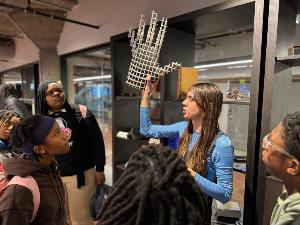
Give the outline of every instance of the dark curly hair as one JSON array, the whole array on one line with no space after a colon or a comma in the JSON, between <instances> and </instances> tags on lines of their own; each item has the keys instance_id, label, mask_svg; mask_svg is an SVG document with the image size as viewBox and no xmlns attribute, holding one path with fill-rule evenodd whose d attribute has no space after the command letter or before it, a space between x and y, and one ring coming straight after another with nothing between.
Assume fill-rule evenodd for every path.
<instances>
[{"instance_id":1,"label":"dark curly hair","mask_svg":"<svg viewBox=\"0 0 300 225\"><path fill-rule=\"evenodd\" d=\"M289 153L294 156L299 160L300 160L300 111L299 111L292 114L288 114L283 120L284 135L285 145Z\"/></svg>"},{"instance_id":2,"label":"dark curly hair","mask_svg":"<svg viewBox=\"0 0 300 225\"><path fill-rule=\"evenodd\" d=\"M128 162L126 169L113 187L108 198L100 211L98 219L99 219L98 225L200 225L204 225L207 218L208 213L206 200L196 183L194 179L188 172L184 161L178 156L176 152L160 145L148 145L142 147L134 153Z\"/></svg>"},{"instance_id":3,"label":"dark curly hair","mask_svg":"<svg viewBox=\"0 0 300 225\"><path fill-rule=\"evenodd\" d=\"M39 123L42 117L42 115L33 115L20 122L20 123L13 128L11 138L11 147L13 151L17 151L18 152L22 151L22 146L26 143L34 143L33 138L32 140L34 130L35 130Z\"/></svg>"}]
</instances>

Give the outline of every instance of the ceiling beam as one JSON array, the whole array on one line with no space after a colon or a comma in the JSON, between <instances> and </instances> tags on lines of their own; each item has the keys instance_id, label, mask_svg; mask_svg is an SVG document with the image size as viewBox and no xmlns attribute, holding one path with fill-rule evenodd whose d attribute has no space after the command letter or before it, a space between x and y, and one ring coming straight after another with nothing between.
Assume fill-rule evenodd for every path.
<instances>
[{"instance_id":1,"label":"ceiling beam","mask_svg":"<svg viewBox=\"0 0 300 225\"><path fill-rule=\"evenodd\" d=\"M30 5L25 8L0 2L0 6L9 8L17 10L21 10L26 14L37 15L47 17L51 19L62 20L60 21L68 22L76 24L83 26L90 27L90 28L99 29L99 26L90 24L75 20L68 19L64 17L58 16L51 14L50 14L36 10L30 7Z\"/></svg>"}]
</instances>

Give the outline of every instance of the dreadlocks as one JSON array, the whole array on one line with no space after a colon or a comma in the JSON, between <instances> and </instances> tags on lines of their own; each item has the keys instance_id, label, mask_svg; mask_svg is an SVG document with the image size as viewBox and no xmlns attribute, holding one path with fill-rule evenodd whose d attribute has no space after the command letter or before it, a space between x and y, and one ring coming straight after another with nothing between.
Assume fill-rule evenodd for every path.
<instances>
[{"instance_id":1,"label":"dreadlocks","mask_svg":"<svg viewBox=\"0 0 300 225\"><path fill-rule=\"evenodd\" d=\"M13 131L11 136L12 148L15 150L20 150L24 143L33 143L33 133L42 117L42 115L34 115L24 120L19 124L13 128Z\"/></svg>"},{"instance_id":2,"label":"dreadlocks","mask_svg":"<svg viewBox=\"0 0 300 225\"><path fill-rule=\"evenodd\" d=\"M192 86L190 90L198 106L202 108L204 112L203 122L202 124L201 135L199 139L190 153L188 153L188 148L193 132L193 128L192 121L189 121L188 125L181 138L179 144L178 154L182 157L187 158L187 166L192 169L204 176L206 175L206 167L207 155L211 144L219 131L218 120L221 112L223 99L223 95L219 87L214 84L210 83L197 83Z\"/></svg>"},{"instance_id":3,"label":"dreadlocks","mask_svg":"<svg viewBox=\"0 0 300 225\"><path fill-rule=\"evenodd\" d=\"M142 147L132 155L124 172L112 189L108 198L100 211L99 225L195 225L204 224L207 214L207 205L204 197L194 180L190 175L183 160L177 156L176 152L160 145L148 145Z\"/></svg>"}]
</instances>

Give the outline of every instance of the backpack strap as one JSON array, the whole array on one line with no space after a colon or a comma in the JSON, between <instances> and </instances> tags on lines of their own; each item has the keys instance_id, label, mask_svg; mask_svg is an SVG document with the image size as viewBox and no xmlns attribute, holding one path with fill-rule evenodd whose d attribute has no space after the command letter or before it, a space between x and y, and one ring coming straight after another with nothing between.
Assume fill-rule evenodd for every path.
<instances>
[{"instance_id":1,"label":"backpack strap","mask_svg":"<svg viewBox=\"0 0 300 225\"><path fill-rule=\"evenodd\" d=\"M34 178L31 176L22 177L18 176L14 176L7 184L5 188L11 185L15 184L23 186L27 188L32 192L33 198L33 202L34 206L32 216L31 218L30 223L35 219L37 212L39 208L40 202L40 193L39 188Z\"/></svg>"}]
</instances>

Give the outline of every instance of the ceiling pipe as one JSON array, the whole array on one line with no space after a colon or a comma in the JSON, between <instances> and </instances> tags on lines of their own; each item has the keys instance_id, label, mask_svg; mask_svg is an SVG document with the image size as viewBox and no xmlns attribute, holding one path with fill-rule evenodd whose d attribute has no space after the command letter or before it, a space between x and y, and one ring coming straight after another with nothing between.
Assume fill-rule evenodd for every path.
<instances>
[{"instance_id":1,"label":"ceiling pipe","mask_svg":"<svg viewBox=\"0 0 300 225\"><path fill-rule=\"evenodd\" d=\"M38 15L46 17L53 19L60 20L66 22L72 23L84 26L96 29L99 29L99 26L94 25L78 21L69 19L62 17L46 13L35 10L30 6L30 0L28 0L28 7L25 8L0 2L0 6L2 6L8 8L19 10L21 10L28 14L34 15Z\"/></svg>"}]
</instances>

